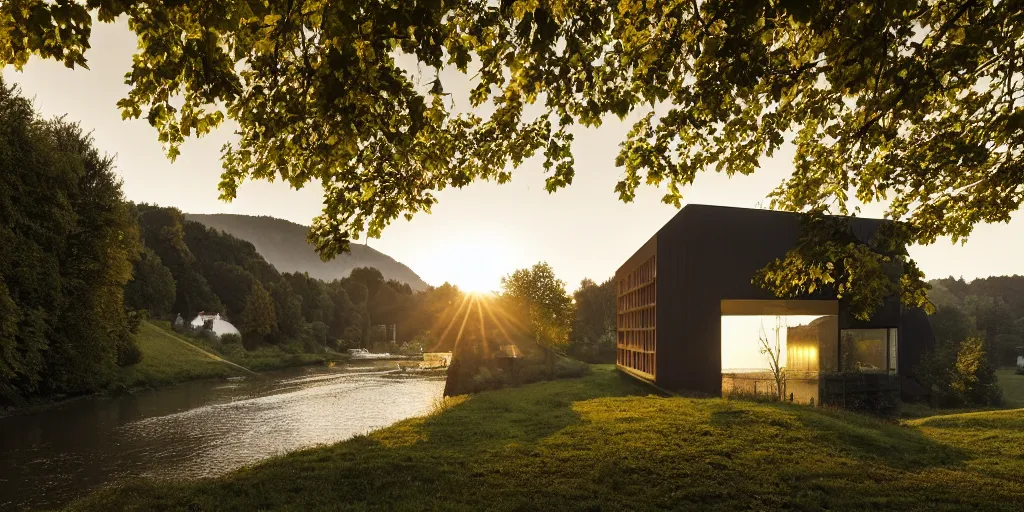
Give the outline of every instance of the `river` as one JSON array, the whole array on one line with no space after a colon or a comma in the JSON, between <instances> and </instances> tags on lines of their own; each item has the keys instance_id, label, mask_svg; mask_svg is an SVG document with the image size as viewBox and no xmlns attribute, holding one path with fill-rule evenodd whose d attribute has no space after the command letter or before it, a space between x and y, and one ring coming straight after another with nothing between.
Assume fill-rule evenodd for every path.
<instances>
[{"instance_id":1,"label":"river","mask_svg":"<svg viewBox=\"0 0 1024 512\"><path fill-rule=\"evenodd\" d=\"M218 475L272 456L319 444L337 442L429 411L434 401L442 396L444 381L441 376L409 375L395 371L395 362L363 362L337 367L308 367L275 372L238 381L200 381L114 398L92 398L73 401L35 413L0 418L0 510L61 507L99 487L129 478L194 478Z\"/></svg>"}]
</instances>

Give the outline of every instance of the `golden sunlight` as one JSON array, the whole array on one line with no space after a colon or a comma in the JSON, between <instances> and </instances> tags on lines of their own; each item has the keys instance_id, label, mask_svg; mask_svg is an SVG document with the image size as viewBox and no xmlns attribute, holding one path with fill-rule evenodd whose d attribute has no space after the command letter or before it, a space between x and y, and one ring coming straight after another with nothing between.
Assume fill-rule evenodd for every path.
<instances>
[{"instance_id":1,"label":"golden sunlight","mask_svg":"<svg viewBox=\"0 0 1024 512\"><path fill-rule=\"evenodd\" d=\"M512 245L495 233L481 233L470 235L462 235L452 239L441 241L422 255L423 262L417 265L417 269L423 277L433 284L438 285L446 281L469 293L490 294L499 290L501 277L513 271L517 264L516 251Z\"/></svg>"}]
</instances>

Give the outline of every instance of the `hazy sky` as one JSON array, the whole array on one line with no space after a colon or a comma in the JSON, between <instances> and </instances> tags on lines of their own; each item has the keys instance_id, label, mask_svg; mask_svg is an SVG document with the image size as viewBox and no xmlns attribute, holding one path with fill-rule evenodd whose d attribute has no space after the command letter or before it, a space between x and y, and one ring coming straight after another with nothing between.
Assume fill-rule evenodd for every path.
<instances>
[{"instance_id":1,"label":"hazy sky","mask_svg":"<svg viewBox=\"0 0 1024 512\"><path fill-rule=\"evenodd\" d=\"M448 281L471 288L496 289L500 276L542 260L548 261L573 290L584 276L600 281L612 275L617 267L677 211L659 201L662 193L650 187L642 188L633 204L622 204L612 190L622 171L613 165L619 144L631 123L614 120L597 129L576 131L577 174L571 187L551 195L544 191L541 160L534 158L514 172L512 182L502 186L484 183L443 191L431 215L420 214L411 221L399 219L369 244L409 266L432 285ZM176 207L190 213L232 213L275 216L308 225L323 205L319 184L297 191L279 183L251 182L241 186L238 199L231 203L219 202L217 187L220 173L219 148L232 136L230 126L200 140L188 140L175 164L165 159L153 129L143 120L123 122L115 103L129 90L123 81L137 43L124 24L95 24L88 58L91 70L69 70L52 61L33 60L20 74L9 67L2 71L7 83L17 83L45 116L64 115L92 131L100 150L115 155L127 199ZM945 239L930 247L915 247L910 250L930 279L952 275L969 279L981 276L1022 273L1024 266L1019 254L1024 247L1024 223L1017 214L1013 223L978 227L966 246L953 246ZM730 178L710 172L700 175L695 185L683 191L686 202L748 207L756 206L790 172L791 149L764 160L755 176ZM865 211L881 212L876 206Z\"/></svg>"}]
</instances>

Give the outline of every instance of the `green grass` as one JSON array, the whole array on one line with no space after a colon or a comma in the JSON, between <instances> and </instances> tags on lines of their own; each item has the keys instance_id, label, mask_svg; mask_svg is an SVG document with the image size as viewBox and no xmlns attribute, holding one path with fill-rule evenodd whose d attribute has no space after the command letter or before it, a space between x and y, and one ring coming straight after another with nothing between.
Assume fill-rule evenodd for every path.
<instances>
[{"instance_id":1,"label":"green grass","mask_svg":"<svg viewBox=\"0 0 1024 512\"><path fill-rule=\"evenodd\" d=\"M250 351L237 346L237 350L222 355L213 347L198 339L187 338L176 333L167 321L148 321L142 323L137 338L143 357L141 363L123 369L116 382L129 387L158 386L199 379L223 377L245 374L241 371L181 343L186 343L216 356L256 372L321 363L325 358L321 354L290 353L275 346L266 346Z\"/></svg>"},{"instance_id":2,"label":"green grass","mask_svg":"<svg viewBox=\"0 0 1024 512\"><path fill-rule=\"evenodd\" d=\"M1003 388L1005 406L1012 408L1024 408L1024 375L1015 375L1016 368L1003 368L996 371L999 385Z\"/></svg>"},{"instance_id":3,"label":"green grass","mask_svg":"<svg viewBox=\"0 0 1024 512\"><path fill-rule=\"evenodd\" d=\"M178 483L134 481L123 487L106 489L70 507L82 510L636 510L812 510L917 509L940 510L1020 510L1024 499L1024 411L1000 411L928 418L900 425L850 413L783 404L654 396L644 387L603 365L584 378L547 382L453 399L440 404L430 416L403 421L391 427L338 444L294 453L214 479Z\"/></svg>"},{"instance_id":4,"label":"green grass","mask_svg":"<svg viewBox=\"0 0 1024 512\"><path fill-rule=\"evenodd\" d=\"M970 407L958 409L946 409L932 407L928 404L916 403L904 403L901 408L901 416L905 419L917 419L941 415L946 415L972 412L993 411L1004 409L1024 408L1024 375L1015 375L1016 368L1003 368L996 371L998 385L1003 389L1003 404L999 407Z\"/></svg>"},{"instance_id":5,"label":"green grass","mask_svg":"<svg viewBox=\"0 0 1024 512\"><path fill-rule=\"evenodd\" d=\"M289 353L276 346L266 346L250 351L242 349L235 353L228 354L223 357L228 360L257 372L297 366L302 366L321 363L325 361L325 355L305 353Z\"/></svg>"},{"instance_id":6,"label":"green grass","mask_svg":"<svg viewBox=\"0 0 1024 512\"><path fill-rule=\"evenodd\" d=\"M114 386L123 386L128 388L164 386L185 381L209 378L218 378L239 375L241 371L183 344L187 342L172 332L149 322L142 322L136 339L143 356L141 363L121 369L114 382Z\"/></svg>"}]
</instances>

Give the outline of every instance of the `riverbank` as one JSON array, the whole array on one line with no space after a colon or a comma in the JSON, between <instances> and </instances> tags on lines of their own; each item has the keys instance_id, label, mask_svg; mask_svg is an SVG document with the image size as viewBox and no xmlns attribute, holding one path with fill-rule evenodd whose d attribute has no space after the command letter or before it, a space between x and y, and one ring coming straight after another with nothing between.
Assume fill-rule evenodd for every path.
<instances>
[{"instance_id":1,"label":"riverbank","mask_svg":"<svg viewBox=\"0 0 1024 512\"><path fill-rule=\"evenodd\" d=\"M138 364L122 368L110 387L115 390L162 387L187 381L211 378L223 378L245 374L244 372L202 352L188 341L148 321L142 323L136 337L136 341L142 354L142 360Z\"/></svg>"},{"instance_id":2,"label":"riverbank","mask_svg":"<svg viewBox=\"0 0 1024 512\"><path fill-rule=\"evenodd\" d=\"M263 347L256 350L227 355L217 354L214 349L182 336L172 330L169 323L143 321L136 336L136 341L142 354L142 360L137 364L119 369L106 385L104 390L99 393L71 396L36 398L16 407L0 410L0 417L16 414L28 414L73 401L103 395L115 395L147 389L160 388L197 380L220 379L294 367L322 364L326 361L325 355L304 353L296 354L288 353L277 347Z\"/></svg>"},{"instance_id":3,"label":"riverbank","mask_svg":"<svg viewBox=\"0 0 1024 512\"><path fill-rule=\"evenodd\" d=\"M161 387L199 379L224 378L292 367L324 363L325 357L319 354L291 354L277 347L264 347L251 351L243 350L233 354L219 354L212 348L180 335L172 330L167 322L146 322L142 323L136 340L144 357L140 363L122 369L110 387L113 391Z\"/></svg>"},{"instance_id":4,"label":"riverbank","mask_svg":"<svg viewBox=\"0 0 1024 512\"><path fill-rule=\"evenodd\" d=\"M208 345L201 340L185 337L173 330L169 322L162 321L144 323L148 326L160 330L165 334L187 343L223 360L240 366L249 371L257 372L283 369L293 367L324 363L327 359L324 354L301 353L290 353L276 346L265 346L252 350L248 350L236 345L235 350L219 353L216 348Z\"/></svg>"},{"instance_id":5,"label":"riverbank","mask_svg":"<svg viewBox=\"0 0 1024 512\"><path fill-rule=\"evenodd\" d=\"M71 506L77 510L252 510L260 509L461 510L636 510L669 508L721 510L754 509L951 509L1017 510L1024 499L1024 409L931 417L897 425L846 412L780 404L652 396L649 389L602 365L585 378L540 383L448 400L431 415L412 419L338 444L301 451L214 479L175 483L139 481L99 492Z\"/></svg>"}]
</instances>

